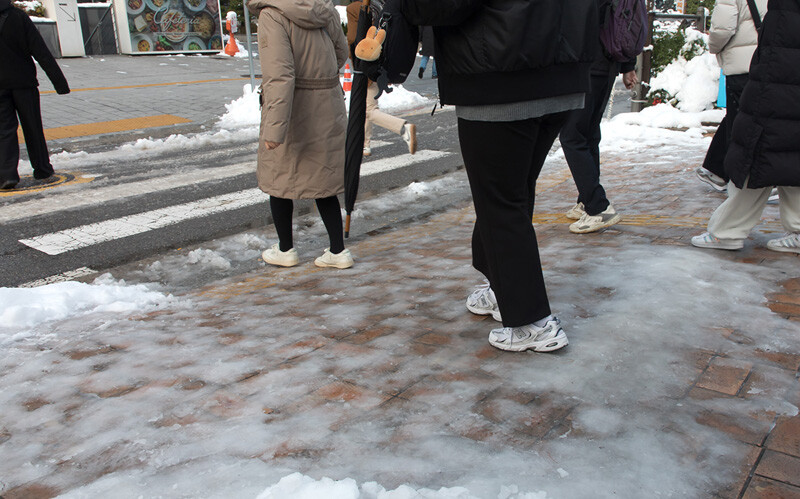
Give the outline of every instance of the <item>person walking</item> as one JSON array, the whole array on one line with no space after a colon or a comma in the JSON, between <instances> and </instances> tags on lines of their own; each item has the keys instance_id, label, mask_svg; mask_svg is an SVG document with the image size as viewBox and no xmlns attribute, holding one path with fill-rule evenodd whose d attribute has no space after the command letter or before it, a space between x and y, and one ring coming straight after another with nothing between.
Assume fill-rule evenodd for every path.
<instances>
[{"instance_id":1,"label":"person walking","mask_svg":"<svg viewBox=\"0 0 800 499\"><path fill-rule=\"evenodd\" d=\"M757 25L760 26L762 16L767 10L767 0L717 0L712 13L708 44L710 53L715 54L718 62L725 76L726 113L713 137L702 165L695 170L699 179L719 191L725 191L729 179L725 173L724 162L730 141L733 123L738 112L741 95L748 78L749 66L758 42Z\"/></svg>"},{"instance_id":2,"label":"person walking","mask_svg":"<svg viewBox=\"0 0 800 499\"><path fill-rule=\"evenodd\" d=\"M378 104L378 86L376 82L370 80L368 84L366 109L365 132L363 151L364 156L371 156L371 140L373 124L379 126L399 135L407 145L410 154L416 154L417 148L416 125L409 123L405 120L391 115L380 110ZM353 0L346 8L348 23L347 38L350 49L350 60L356 59L353 52L354 48L359 12L362 4L362 0Z\"/></svg>"},{"instance_id":3,"label":"person walking","mask_svg":"<svg viewBox=\"0 0 800 499\"><path fill-rule=\"evenodd\" d=\"M438 78L436 63L434 56L434 36L432 28L429 26L423 26L420 30L420 37L421 47L419 52L422 57L419 64L418 77L422 79L430 59L432 61L432 78L434 79Z\"/></svg>"},{"instance_id":4,"label":"person walking","mask_svg":"<svg viewBox=\"0 0 800 499\"><path fill-rule=\"evenodd\" d=\"M568 340L560 321L551 311L546 291L535 232L532 222L536 182L548 153L570 110L580 108L590 87L589 72L598 35L596 3L584 0L494 0L472 1L444 0L401 0L402 12L411 24L432 26L436 39L440 99L443 104L455 105L461 151L472 194L476 217L472 239L473 266L488 279L489 286L476 290L467 298L466 307L472 313L491 316L504 327L490 330L488 340L492 346L505 351L553 351L567 346Z\"/></svg>"},{"instance_id":5,"label":"person walking","mask_svg":"<svg viewBox=\"0 0 800 499\"><path fill-rule=\"evenodd\" d=\"M260 189L270 195L270 206L279 242L262 253L264 261L273 265L289 267L299 264L299 256L292 242L293 199L314 199L329 236L330 246L314 263L320 267L350 268L354 259L344 246L341 210L337 195L344 191L344 172L346 114L338 74L347 59L347 46L338 14L329 0L250 0L248 6L258 17L258 40L262 74L262 112L258 150L257 178Z\"/></svg>"},{"instance_id":6,"label":"person walking","mask_svg":"<svg viewBox=\"0 0 800 499\"><path fill-rule=\"evenodd\" d=\"M709 220L707 232L692 238L691 243L696 247L732 250L742 249L745 238L759 221L773 186L777 186L780 203L780 219L787 232L785 236L768 241L767 246L770 250L800 254L800 131L800 61L800 0L769 0L758 45L753 56L749 71L749 78L742 93L738 113L733 124L731 144L724 163L726 173L730 180L727 185L728 199L717 208Z\"/></svg>"},{"instance_id":7,"label":"person walking","mask_svg":"<svg viewBox=\"0 0 800 499\"><path fill-rule=\"evenodd\" d=\"M20 181L18 166L20 153L17 133L18 127L22 128L34 178L38 180L45 180L53 176L54 172L50 160L42 123L36 66L34 59L45 72L58 94L69 94L70 88L64 75L29 16L21 10L12 6L10 0L0 0L0 96L0 189L13 189Z\"/></svg>"},{"instance_id":8,"label":"person walking","mask_svg":"<svg viewBox=\"0 0 800 499\"><path fill-rule=\"evenodd\" d=\"M589 233L598 231L621 221L621 216L609 201L605 190L600 181L600 163L599 144L601 140L601 121L610 98L618 74L622 74L625 87L630 90L636 83L635 60L620 63L610 59L605 52L599 36L593 41L595 52L594 62L591 69L591 88L587 94L584 107L570 112L560 134L560 143L578 192L577 203L566 214L567 218L577 221L568 226L571 233ZM611 0L597 0L599 19L603 21L611 4Z\"/></svg>"}]
</instances>

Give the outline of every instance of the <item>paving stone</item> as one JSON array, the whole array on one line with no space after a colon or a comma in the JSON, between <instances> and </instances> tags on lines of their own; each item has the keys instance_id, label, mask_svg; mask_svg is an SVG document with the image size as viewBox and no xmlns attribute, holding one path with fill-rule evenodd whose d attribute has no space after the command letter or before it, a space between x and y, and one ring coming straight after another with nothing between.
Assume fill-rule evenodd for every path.
<instances>
[{"instance_id":1,"label":"paving stone","mask_svg":"<svg viewBox=\"0 0 800 499\"><path fill-rule=\"evenodd\" d=\"M773 451L767 450L764 454L756 469L756 474L792 485L800 487L800 457L796 457Z\"/></svg>"},{"instance_id":2,"label":"paving stone","mask_svg":"<svg viewBox=\"0 0 800 499\"><path fill-rule=\"evenodd\" d=\"M796 487L773 480L767 479L760 477L754 477L742 497L742 499L800 499L800 487Z\"/></svg>"},{"instance_id":3,"label":"paving stone","mask_svg":"<svg viewBox=\"0 0 800 499\"><path fill-rule=\"evenodd\" d=\"M698 387L720 392L729 395L736 395L739 391L748 375L752 366L750 363L739 363L718 357L713 359L706 370L701 377L697 384Z\"/></svg>"},{"instance_id":4,"label":"paving stone","mask_svg":"<svg viewBox=\"0 0 800 499\"><path fill-rule=\"evenodd\" d=\"M784 417L779 418L766 443L766 447L772 450L782 452L793 456L800 457L800 416Z\"/></svg>"}]
</instances>

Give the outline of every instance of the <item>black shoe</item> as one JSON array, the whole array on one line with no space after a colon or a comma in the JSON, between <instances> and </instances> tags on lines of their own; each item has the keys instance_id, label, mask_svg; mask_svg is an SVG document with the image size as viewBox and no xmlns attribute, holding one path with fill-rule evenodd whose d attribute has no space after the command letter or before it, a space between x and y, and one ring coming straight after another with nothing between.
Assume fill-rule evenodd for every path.
<instances>
[{"instance_id":1,"label":"black shoe","mask_svg":"<svg viewBox=\"0 0 800 499\"><path fill-rule=\"evenodd\" d=\"M418 78L422 79L423 78L424 70L425 69L419 69L418 74Z\"/></svg>"},{"instance_id":2,"label":"black shoe","mask_svg":"<svg viewBox=\"0 0 800 499\"><path fill-rule=\"evenodd\" d=\"M5 180L0 183L0 189L4 190L13 189L18 183L18 181L14 180Z\"/></svg>"},{"instance_id":3,"label":"black shoe","mask_svg":"<svg viewBox=\"0 0 800 499\"><path fill-rule=\"evenodd\" d=\"M49 179L54 176L54 171L51 170L50 172L44 172L34 171L33 176L35 179L40 180L45 180Z\"/></svg>"}]
</instances>

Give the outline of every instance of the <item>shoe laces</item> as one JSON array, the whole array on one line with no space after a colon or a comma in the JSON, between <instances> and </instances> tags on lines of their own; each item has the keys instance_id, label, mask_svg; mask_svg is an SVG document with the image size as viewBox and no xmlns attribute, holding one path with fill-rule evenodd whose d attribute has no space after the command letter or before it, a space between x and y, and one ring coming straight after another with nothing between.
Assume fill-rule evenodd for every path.
<instances>
[{"instance_id":1,"label":"shoe laces","mask_svg":"<svg viewBox=\"0 0 800 499\"><path fill-rule=\"evenodd\" d=\"M475 286L476 291L473 292L472 295L476 304L492 308L496 308L496 298L494 299L494 294L488 281L483 284Z\"/></svg>"}]
</instances>

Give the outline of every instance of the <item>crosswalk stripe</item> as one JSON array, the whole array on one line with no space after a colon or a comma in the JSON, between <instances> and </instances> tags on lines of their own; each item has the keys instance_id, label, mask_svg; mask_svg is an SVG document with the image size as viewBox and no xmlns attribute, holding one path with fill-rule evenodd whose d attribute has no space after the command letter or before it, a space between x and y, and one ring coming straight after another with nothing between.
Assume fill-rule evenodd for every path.
<instances>
[{"instance_id":1,"label":"crosswalk stripe","mask_svg":"<svg viewBox=\"0 0 800 499\"><path fill-rule=\"evenodd\" d=\"M102 243L159 229L185 221L254 205L266 201L269 197L258 189L249 189L155 210L85 225L56 232L19 240L20 243L50 255L56 255ZM362 177L447 156L453 153L423 150L414 155L403 155L364 163L362 167ZM137 188L136 195L166 189L172 189L179 185L167 179L159 178L141 182L149 184ZM126 189L129 196L134 186L126 184L110 187L98 197L95 192L84 202L78 201L74 204L95 204L114 194L121 194L122 189ZM182 180L190 184L198 183L198 175L193 174ZM255 164L236 165L241 169L255 170ZM206 179L214 177L219 171L206 175ZM231 175L235 175L230 167L225 167ZM60 204L59 211L65 207Z\"/></svg>"}]
</instances>

